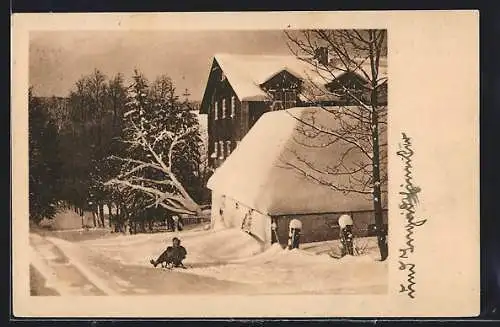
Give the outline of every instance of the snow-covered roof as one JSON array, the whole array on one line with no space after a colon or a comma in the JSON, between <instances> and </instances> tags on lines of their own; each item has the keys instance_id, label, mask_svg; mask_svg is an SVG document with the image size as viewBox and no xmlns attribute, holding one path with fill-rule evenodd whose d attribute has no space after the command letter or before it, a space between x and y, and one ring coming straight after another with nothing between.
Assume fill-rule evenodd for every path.
<instances>
[{"instance_id":1,"label":"snow-covered roof","mask_svg":"<svg viewBox=\"0 0 500 327\"><path fill-rule=\"evenodd\" d=\"M221 68L234 91L240 101L262 101L268 99L266 92L262 90L261 85L282 71L286 71L300 79L305 83L314 85L308 89L322 88L334 79L345 73L344 70L336 69L325 71L319 70L313 65L292 55L257 55L235 54L220 53L214 56L214 60ZM381 64L380 75L385 77L386 73L386 62L382 59ZM369 64L364 63L359 66L367 72L370 72ZM208 87L208 83L205 91L204 98L209 96ZM361 72L355 67L350 68L356 71L357 69L359 75L365 78ZM202 102L201 112L205 110Z\"/></svg>"},{"instance_id":2,"label":"snow-covered roof","mask_svg":"<svg viewBox=\"0 0 500 327\"><path fill-rule=\"evenodd\" d=\"M216 54L214 58L220 66L238 97L242 101L254 101L265 100L268 96L259 86L264 83L277 74L283 71L286 71L300 79L306 79L310 75L317 79L318 75L313 73L313 67L298 59L294 56L286 55L246 55L224 54Z\"/></svg>"},{"instance_id":3,"label":"snow-covered roof","mask_svg":"<svg viewBox=\"0 0 500 327\"><path fill-rule=\"evenodd\" d=\"M239 145L215 172L208 182L208 188L220 194L224 194L247 206L251 207L264 214L276 215L373 210L373 203L370 194L346 193L340 192L306 177L298 170L290 167L287 163L304 167L301 158L313 163L316 169L324 170L328 166L333 166L347 149L348 144L339 142L323 147L314 147L304 146L303 121L308 122L313 118L315 123L334 128L338 123L331 113L319 107L303 107L265 113L242 139ZM320 176L325 181L338 185L346 183L348 176ZM346 165L358 160L362 153L358 151L350 151L346 161ZM335 110L341 107L329 107L328 110ZM314 178L314 171L308 170Z\"/></svg>"}]
</instances>

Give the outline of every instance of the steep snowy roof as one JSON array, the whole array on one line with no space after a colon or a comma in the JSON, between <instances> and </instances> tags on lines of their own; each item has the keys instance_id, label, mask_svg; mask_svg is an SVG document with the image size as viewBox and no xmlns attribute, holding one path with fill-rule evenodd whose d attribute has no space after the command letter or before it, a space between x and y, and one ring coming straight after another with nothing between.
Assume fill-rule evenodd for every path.
<instances>
[{"instance_id":1,"label":"steep snowy roof","mask_svg":"<svg viewBox=\"0 0 500 327\"><path fill-rule=\"evenodd\" d=\"M266 93L259 86L282 71L286 71L300 79L314 78L317 81L319 76L313 72L313 67L298 59L294 56L280 55L245 55L223 54L217 54L214 58L220 66L238 97L242 101L252 101L265 100L267 97ZM324 84L324 79L319 83Z\"/></svg>"},{"instance_id":2,"label":"steep snowy roof","mask_svg":"<svg viewBox=\"0 0 500 327\"><path fill-rule=\"evenodd\" d=\"M262 101L267 99L268 95L262 90L260 86L274 76L282 71L286 71L300 79L305 83L311 85L307 86L310 89L318 89L320 94L326 93L320 89L333 80L333 76L338 77L345 73L345 70L336 69L329 71L323 71L319 70L311 64L292 55L258 55L230 54L222 53L214 55L214 60L221 68L234 91L240 101ZM201 112L206 113L206 98L210 93L210 85L208 82L204 96L204 100L201 107ZM380 76L386 76L386 62L382 59L381 63ZM367 72L370 71L368 64L364 63L360 66ZM363 74L355 67L350 68L356 71L364 78Z\"/></svg>"},{"instance_id":3,"label":"steep snowy roof","mask_svg":"<svg viewBox=\"0 0 500 327\"><path fill-rule=\"evenodd\" d=\"M319 175L303 164L312 163L314 169L325 170L337 163L341 156L350 146L344 142L338 142L326 146L326 140L317 139L324 147L310 147L304 135L304 122L308 123L314 121L316 125L334 129L339 123L330 112L321 108L313 107L304 107L279 111L269 112L263 115L241 141L239 145L215 172L208 182L208 187L214 191L232 198L265 214L275 215L373 210L371 194L343 193L313 180L288 164L301 168L309 172L310 177L319 177L324 181L340 186L348 183L348 176ZM348 166L362 159L363 154L359 151L352 150L343 162ZM344 110L339 107L329 107L328 110ZM387 203L384 195L383 204Z\"/></svg>"}]
</instances>

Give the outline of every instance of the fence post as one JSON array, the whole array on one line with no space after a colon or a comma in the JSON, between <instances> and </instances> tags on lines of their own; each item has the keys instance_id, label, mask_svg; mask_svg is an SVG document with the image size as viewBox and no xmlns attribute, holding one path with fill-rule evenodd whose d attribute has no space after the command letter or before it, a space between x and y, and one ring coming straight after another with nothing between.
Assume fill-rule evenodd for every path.
<instances>
[{"instance_id":1,"label":"fence post","mask_svg":"<svg viewBox=\"0 0 500 327\"><path fill-rule=\"evenodd\" d=\"M302 224L300 220L296 219L292 219L289 224L289 235L288 246L289 250L299 248L300 240L300 236L302 228Z\"/></svg>"}]
</instances>

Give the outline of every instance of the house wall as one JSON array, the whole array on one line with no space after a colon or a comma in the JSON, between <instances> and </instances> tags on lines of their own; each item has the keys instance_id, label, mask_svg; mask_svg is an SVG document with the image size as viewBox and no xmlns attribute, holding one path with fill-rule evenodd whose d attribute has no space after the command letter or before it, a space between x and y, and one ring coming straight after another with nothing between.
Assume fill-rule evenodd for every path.
<instances>
[{"instance_id":1,"label":"house wall","mask_svg":"<svg viewBox=\"0 0 500 327\"><path fill-rule=\"evenodd\" d=\"M261 116L266 112L270 110L270 102L268 103L257 101L251 101L253 102L249 102L249 110L248 125L248 129L244 130L245 135L248 131L249 131Z\"/></svg>"},{"instance_id":2,"label":"house wall","mask_svg":"<svg viewBox=\"0 0 500 327\"><path fill-rule=\"evenodd\" d=\"M299 104L298 99L298 93L300 90L302 84L301 80L286 71L283 71L271 78L262 85L263 89L273 96L273 102L269 104L269 110L281 110L291 108L296 106Z\"/></svg>"},{"instance_id":3,"label":"house wall","mask_svg":"<svg viewBox=\"0 0 500 327\"><path fill-rule=\"evenodd\" d=\"M242 101L240 107L240 112L241 116L240 121L240 138L243 138L246 134L250 128L249 122L250 104L248 101Z\"/></svg>"},{"instance_id":4,"label":"house wall","mask_svg":"<svg viewBox=\"0 0 500 327\"><path fill-rule=\"evenodd\" d=\"M231 228L243 230L242 226L245 215L250 212L251 208L231 198L216 192L212 192L212 206L211 225L214 230L218 230L227 228ZM251 213L251 222L249 232L255 237L266 244L271 245L271 220L269 216L253 210Z\"/></svg>"},{"instance_id":5,"label":"house wall","mask_svg":"<svg viewBox=\"0 0 500 327\"><path fill-rule=\"evenodd\" d=\"M222 79L223 72L214 60L210 77L209 84L213 87L213 91L208 111L208 147L209 165L213 168L219 167L229 154L226 150L226 141L231 141L231 152L236 146L238 141L240 141L264 113L271 110L272 101L240 101L230 83L227 79ZM271 78L264 86L265 89L278 89L283 88L290 89L300 87L300 80L285 71ZM220 141L224 141L224 155L213 156L216 148L215 143ZM224 98L227 105L225 118L222 118L222 104ZM231 118L231 101L235 101L235 115ZM217 119L215 119L215 105L217 102L218 114ZM290 107L293 102L289 102L286 106Z\"/></svg>"},{"instance_id":6,"label":"house wall","mask_svg":"<svg viewBox=\"0 0 500 327\"><path fill-rule=\"evenodd\" d=\"M339 233L338 218L343 214L349 214L353 219L354 224L353 232L356 237L371 236L369 226L374 223L374 215L373 211L310 214L296 215L269 216L258 212L254 210L252 213L252 222L250 230L251 234L263 242L266 246L270 246L272 241L276 241L272 234L271 227L271 222L275 221L277 225L278 242L283 245L287 244L288 240L289 224L292 219L299 219L302 223L301 243L318 242L322 241L335 240L339 238ZM244 217L251 208L233 199L216 192L212 192L212 204L211 225L214 230L233 228L243 230L242 225ZM384 225L388 223L388 211L384 209L383 214Z\"/></svg>"},{"instance_id":7,"label":"house wall","mask_svg":"<svg viewBox=\"0 0 500 327\"><path fill-rule=\"evenodd\" d=\"M241 102L237 98L236 94L227 79L222 79L222 72L215 61L213 71L210 77L210 82L214 89L208 111L208 147L209 165L212 167L218 167L236 146L238 141L243 137L241 125L242 126ZM220 141L223 141L223 150L219 149L216 157L214 157L216 147L215 144ZM223 103L224 99L226 103L225 113L223 116ZM228 154L226 141L230 141L230 149ZM233 102L235 108L233 117L231 114ZM217 120L216 117L216 102L217 104Z\"/></svg>"},{"instance_id":8,"label":"house wall","mask_svg":"<svg viewBox=\"0 0 500 327\"><path fill-rule=\"evenodd\" d=\"M338 219L343 213L322 213L318 214L292 215L277 216L273 217L277 224L277 232L280 244L287 245L289 224L292 219L299 219L302 223L301 243L325 241L338 239L340 230L338 224ZM369 232L368 228L370 224L374 224L374 215L373 211L364 211L362 212L347 212L353 219L354 224L353 232L356 237L368 236ZM384 223L387 224L388 214L387 209L383 214Z\"/></svg>"}]
</instances>

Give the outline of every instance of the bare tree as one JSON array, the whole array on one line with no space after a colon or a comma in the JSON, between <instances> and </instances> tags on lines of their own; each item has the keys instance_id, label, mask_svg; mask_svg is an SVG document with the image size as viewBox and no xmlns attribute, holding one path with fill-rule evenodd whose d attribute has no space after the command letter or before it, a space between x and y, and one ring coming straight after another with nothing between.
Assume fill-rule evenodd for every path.
<instances>
[{"instance_id":1,"label":"bare tree","mask_svg":"<svg viewBox=\"0 0 500 327\"><path fill-rule=\"evenodd\" d=\"M382 196L386 194L387 170L386 130L387 120L387 76L383 72L387 55L387 47L386 30L307 30L301 31L286 32L290 49L294 55L306 64L311 73L301 87L300 96L303 101L316 105L331 118L331 122L320 121L313 115L307 118L295 117L300 120L299 131L302 138L295 140L306 147L325 148L332 146L332 162L327 165L321 165L294 151L295 160L288 160L286 164L316 182L329 187L338 192L362 194L371 198L373 204L378 243L382 261L388 257L388 249L383 220Z\"/></svg>"}]
</instances>

